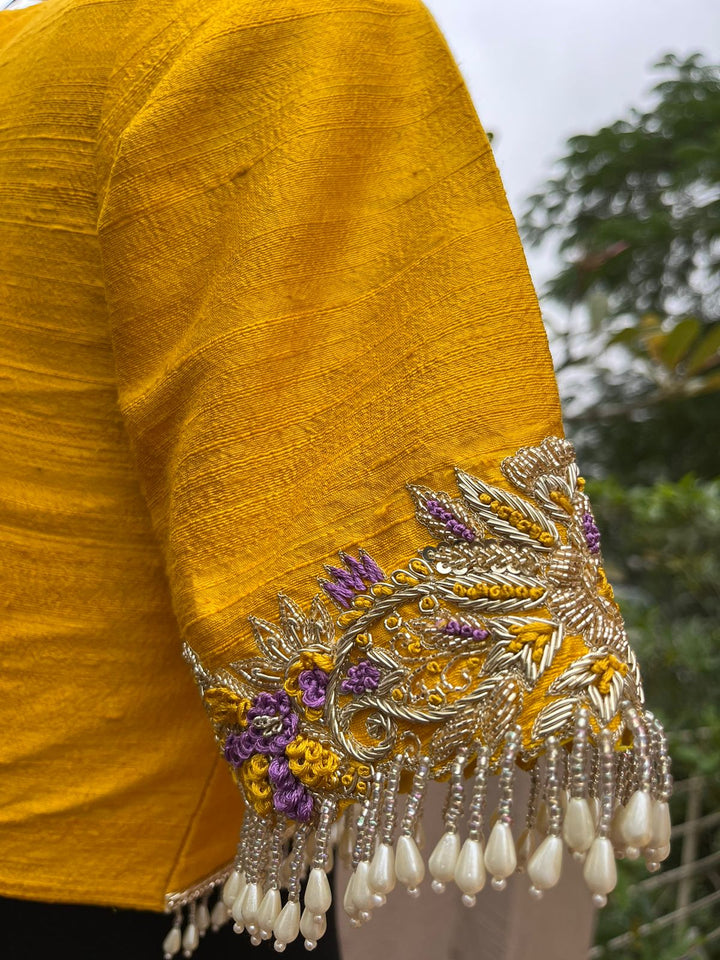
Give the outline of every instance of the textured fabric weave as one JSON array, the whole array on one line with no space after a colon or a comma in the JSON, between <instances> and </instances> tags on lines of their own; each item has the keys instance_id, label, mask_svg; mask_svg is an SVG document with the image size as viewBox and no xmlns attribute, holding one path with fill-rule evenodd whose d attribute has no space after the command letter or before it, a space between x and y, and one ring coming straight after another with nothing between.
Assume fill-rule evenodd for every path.
<instances>
[{"instance_id":1,"label":"textured fabric weave","mask_svg":"<svg viewBox=\"0 0 720 960\"><path fill-rule=\"evenodd\" d=\"M323 563L360 544L382 563L412 555L418 536L405 482L446 486L454 463L501 485L500 459L562 429L555 382L535 293L489 144L452 57L426 9L413 0L48 0L36 6L0 14L0 631L3 668L0 677L0 892L8 896L162 909L164 894L190 885L231 859L243 810L180 652L186 638L210 669L255 653L247 615L274 616L278 589L309 601Z\"/></svg>"}]
</instances>

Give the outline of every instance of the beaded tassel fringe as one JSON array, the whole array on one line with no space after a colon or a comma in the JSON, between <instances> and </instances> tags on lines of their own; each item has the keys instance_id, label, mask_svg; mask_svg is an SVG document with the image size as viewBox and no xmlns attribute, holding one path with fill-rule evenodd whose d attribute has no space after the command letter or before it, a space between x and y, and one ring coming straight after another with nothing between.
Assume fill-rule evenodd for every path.
<instances>
[{"instance_id":1,"label":"beaded tassel fringe","mask_svg":"<svg viewBox=\"0 0 720 960\"><path fill-rule=\"evenodd\" d=\"M522 818L515 809L514 791L520 740L519 730L511 729L493 754L485 744L459 751L452 764L443 818L445 831L426 862L433 892L441 894L454 884L465 906L473 907L488 878L493 889L502 890L514 873L527 873L530 895L540 897L559 883L564 846L583 864L583 874L595 905L604 906L617 881L616 858L645 859L649 871L657 871L670 852L669 798L673 787L665 735L659 722L647 711L643 718L628 702L621 707L625 723L632 736L632 746L619 750L609 729L592 735L587 709L578 709L571 742L549 737L544 754L531 769L530 800ZM366 923L399 882L411 896L418 896L427 870L420 848L421 812L431 767L428 757L399 757L375 774L362 804L355 804L339 816L334 799L325 799L313 825L282 821L270 824L248 811L233 868L182 894L170 895L165 902L175 921L162 946L166 960L179 954L190 958L207 929L216 929L232 918L236 933L248 932L253 945L272 938L279 953L300 935L311 951L324 934L332 896L327 874L332 867L334 846L352 868L342 905L354 926ZM500 774L500 799L487 825L485 817L487 782L491 773ZM403 771L413 775L402 813L399 784ZM523 822L524 828L516 841L512 825ZM301 906L301 881L307 880ZM284 905L281 890L287 891Z\"/></svg>"}]
</instances>

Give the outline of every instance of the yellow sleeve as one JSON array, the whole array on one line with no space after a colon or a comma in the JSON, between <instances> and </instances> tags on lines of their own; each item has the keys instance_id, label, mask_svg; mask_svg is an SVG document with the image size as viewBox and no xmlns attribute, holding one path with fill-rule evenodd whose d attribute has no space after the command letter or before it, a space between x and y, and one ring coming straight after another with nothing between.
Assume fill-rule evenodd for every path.
<instances>
[{"instance_id":1,"label":"yellow sleeve","mask_svg":"<svg viewBox=\"0 0 720 960\"><path fill-rule=\"evenodd\" d=\"M563 841L586 857L585 876L599 903L614 885L614 856L609 831L617 802L627 805L625 845L662 856L670 777L661 729L643 707L638 669L602 568L598 534L569 443L563 437L557 390L537 300L489 144L455 64L434 22L418 0L215 0L183 9L183 37L130 90L138 105L111 146L99 223L121 408L166 567L184 645L222 749L247 802L248 817L224 900L252 936L315 942L324 930L331 824L343 814L353 830L353 877L344 906L356 922L364 921L397 881L414 890L427 872L414 840L427 780L448 780L445 832L428 865L435 884L454 882L470 904L489 876L501 887L522 860L537 891L557 883ZM529 810L513 809L513 783L521 768L530 771L534 791ZM501 798L494 827L484 805L487 776L500 774ZM312 871L301 915L298 878L309 856ZM281 913L280 885L290 890Z\"/></svg>"}]
</instances>

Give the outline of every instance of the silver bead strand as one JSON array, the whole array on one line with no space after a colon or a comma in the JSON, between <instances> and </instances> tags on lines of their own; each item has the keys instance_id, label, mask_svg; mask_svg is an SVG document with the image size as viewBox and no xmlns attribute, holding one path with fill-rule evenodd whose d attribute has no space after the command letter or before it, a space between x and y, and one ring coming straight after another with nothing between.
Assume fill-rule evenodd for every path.
<instances>
[{"instance_id":1,"label":"silver bead strand","mask_svg":"<svg viewBox=\"0 0 720 960\"><path fill-rule=\"evenodd\" d=\"M428 864L433 879L431 886L435 893L443 893L447 883L454 879L454 874L460 853L460 839L458 833L458 822L462 813L464 797L464 773L469 751L468 748L461 748L453 761L451 773L451 780L446 797L443 814L444 832L430 856Z\"/></svg>"},{"instance_id":2,"label":"silver bead strand","mask_svg":"<svg viewBox=\"0 0 720 960\"><path fill-rule=\"evenodd\" d=\"M419 761L411 786L401 827L401 832L397 842L395 865L397 879L406 886L409 895L415 897L419 896L419 887L425 875L425 865L415 839L415 833L427 784L430 765L430 758L424 755Z\"/></svg>"},{"instance_id":3,"label":"silver bead strand","mask_svg":"<svg viewBox=\"0 0 720 960\"><path fill-rule=\"evenodd\" d=\"M517 855L511 830L512 818L513 783L516 757L520 746L520 731L516 726L507 733L500 766L500 799L498 805L498 817L490 833L485 851L485 865L492 878L492 888L498 891L505 889L508 877L515 872L517 864Z\"/></svg>"},{"instance_id":4,"label":"silver bead strand","mask_svg":"<svg viewBox=\"0 0 720 960\"><path fill-rule=\"evenodd\" d=\"M613 846L610 836L615 804L615 779L616 765L613 736L611 731L603 729L599 736L598 751L599 755L597 788L600 801L600 809L597 834L591 845L584 863L583 874L592 894L593 903L599 908L607 903L607 894L616 886L617 876Z\"/></svg>"},{"instance_id":5,"label":"silver bead strand","mask_svg":"<svg viewBox=\"0 0 720 960\"><path fill-rule=\"evenodd\" d=\"M478 748L477 754L476 769L470 807L470 811L468 823L468 837L474 841L482 841L489 769L490 751L489 747L483 745Z\"/></svg>"},{"instance_id":6,"label":"silver bead strand","mask_svg":"<svg viewBox=\"0 0 720 960\"><path fill-rule=\"evenodd\" d=\"M588 766L589 735L590 737L589 710L585 707L580 707L576 715L572 749L566 768L568 772L568 789L569 793L563 828L563 835L568 848L572 853L574 859L583 862L595 836L595 822L590 801Z\"/></svg>"},{"instance_id":7,"label":"silver bead strand","mask_svg":"<svg viewBox=\"0 0 720 960\"><path fill-rule=\"evenodd\" d=\"M548 817L548 827L546 836L528 862L528 873L531 879L530 894L536 898L542 897L544 890L555 886L559 880L562 857L561 825L562 817L562 808L560 800L560 792L562 788L563 774L561 766L560 745L557 736L552 735L547 739L544 793Z\"/></svg>"}]
</instances>

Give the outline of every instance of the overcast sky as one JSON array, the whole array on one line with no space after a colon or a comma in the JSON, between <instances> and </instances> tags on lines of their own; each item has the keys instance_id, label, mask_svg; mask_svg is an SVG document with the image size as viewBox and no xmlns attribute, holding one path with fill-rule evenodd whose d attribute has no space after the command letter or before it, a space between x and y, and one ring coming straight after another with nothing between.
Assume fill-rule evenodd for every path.
<instances>
[{"instance_id":1,"label":"overcast sky","mask_svg":"<svg viewBox=\"0 0 720 960\"><path fill-rule=\"evenodd\" d=\"M648 90L654 82L651 67L668 50L683 55L699 50L720 63L720 0L499 0L425 0L448 41L471 93L484 128L494 133L493 149L514 214L520 216L525 198L546 178L568 135L592 132L624 115L630 106L646 106ZM548 270L547 259L527 249L530 266L537 285Z\"/></svg>"}]
</instances>

